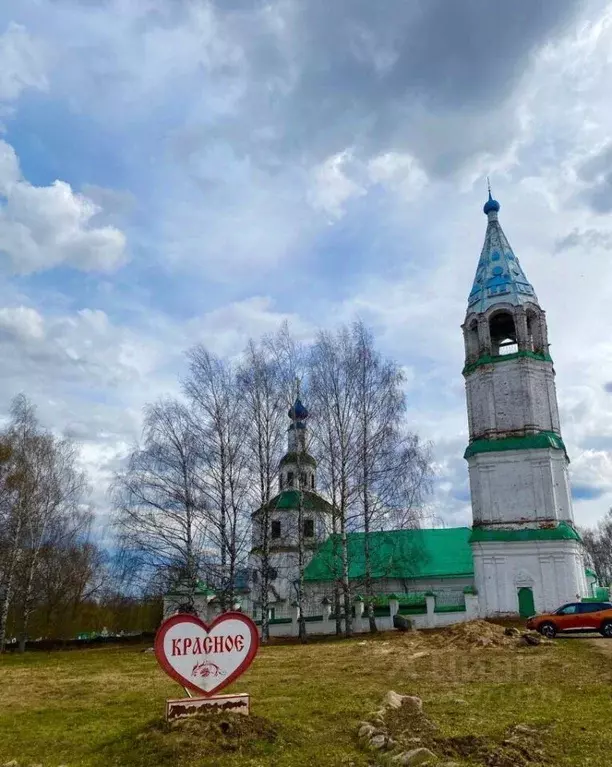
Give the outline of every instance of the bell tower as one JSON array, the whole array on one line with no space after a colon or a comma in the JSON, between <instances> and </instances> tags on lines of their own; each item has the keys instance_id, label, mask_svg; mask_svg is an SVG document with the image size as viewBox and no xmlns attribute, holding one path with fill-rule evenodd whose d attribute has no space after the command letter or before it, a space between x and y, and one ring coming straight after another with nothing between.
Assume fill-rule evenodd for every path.
<instances>
[{"instance_id":1,"label":"bell tower","mask_svg":"<svg viewBox=\"0 0 612 767\"><path fill-rule=\"evenodd\" d=\"M292 602L296 599L299 574L298 561L298 550L301 538L304 551L304 565L308 564L315 551L331 532L334 511L332 506L316 492L316 461L308 451L308 410L299 397L288 410L289 424L287 431L287 451L280 462L278 475L279 491L267 504L254 511L252 515L252 547L249 559L251 603L254 612L260 618L264 535L268 536L268 599L272 617L288 617ZM300 502L302 507L302 530L298 524Z\"/></svg>"},{"instance_id":2,"label":"bell tower","mask_svg":"<svg viewBox=\"0 0 612 767\"><path fill-rule=\"evenodd\" d=\"M465 452L469 470L473 518L471 542L481 615L488 616L549 610L587 593L580 539L575 529L567 467L569 461L561 435L552 361L550 357L546 316L497 219L500 206L490 195L483 209L488 221L485 239L468 303L463 330L465 349L465 376L470 443Z\"/></svg>"}]
</instances>

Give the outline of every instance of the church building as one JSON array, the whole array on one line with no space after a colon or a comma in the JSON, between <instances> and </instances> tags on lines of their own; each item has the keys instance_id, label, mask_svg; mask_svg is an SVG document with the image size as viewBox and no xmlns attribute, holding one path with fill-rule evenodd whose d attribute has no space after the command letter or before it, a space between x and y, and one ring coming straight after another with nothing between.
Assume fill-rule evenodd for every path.
<instances>
[{"instance_id":1,"label":"church building","mask_svg":"<svg viewBox=\"0 0 612 767\"><path fill-rule=\"evenodd\" d=\"M484 243L470 295L463 329L465 348L465 376L470 441L465 453L469 468L473 521L473 529L470 541L473 553L475 585L479 596L479 608L482 616L550 610L588 593L579 534L575 531L568 471L569 459L561 436L553 363L549 351L546 316L498 221L500 205L490 194L483 208L488 220Z\"/></svg>"},{"instance_id":2,"label":"church building","mask_svg":"<svg viewBox=\"0 0 612 767\"><path fill-rule=\"evenodd\" d=\"M499 223L500 204L490 196L484 207L488 226L462 327L465 351L463 374L466 388L469 440L464 456L468 464L472 506L472 527L383 531L369 534L370 572L375 584L377 617L390 629L395 613L409 615L417 626L432 627L474 618L519 614L525 617L595 593L596 584L584 565L581 540L574 524L567 455L560 428L553 363L549 351L546 316ZM300 492L302 499L302 538L305 550L305 607L311 633L332 633L336 630L331 609L335 583L340 579L338 541L332 534L333 507L317 491L316 461L308 451L308 411L299 398L289 411L288 450L280 462L277 495L252 514L252 544L242 608L261 621L261 560L266 520L269 551L269 615L272 633L279 636L297 633L298 557L298 513ZM361 595L365 577L364 533L350 532L347 543L349 578L354 599L355 631L368 631ZM211 595L202 598L202 616L206 618Z\"/></svg>"},{"instance_id":3,"label":"church building","mask_svg":"<svg viewBox=\"0 0 612 767\"><path fill-rule=\"evenodd\" d=\"M280 491L265 505L252 513L252 548L249 560L249 571L251 575L251 602L257 611L264 529L263 525L266 518L268 523L269 570L268 575L270 608L273 616L285 614L297 597L298 563L298 542L299 490L302 495L302 535L306 566L311 560L314 553L331 533L333 508L317 491L316 480L317 462L307 451L307 428L308 410L298 397L288 414L290 421L288 429L288 450L280 462L278 479Z\"/></svg>"}]
</instances>

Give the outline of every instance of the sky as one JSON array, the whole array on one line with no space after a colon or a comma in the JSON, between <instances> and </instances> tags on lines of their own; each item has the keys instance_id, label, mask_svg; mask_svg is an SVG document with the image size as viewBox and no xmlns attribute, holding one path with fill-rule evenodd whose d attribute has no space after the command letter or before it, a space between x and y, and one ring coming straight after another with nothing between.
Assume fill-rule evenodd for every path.
<instances>
[{"instance_id":1,"label":"sky","mask_svg":"<svg viewBox=\"0 0 612 767\"><path fill-rule=\"evenodd\" d=\"M486 227L486 175L501 206L500 222L547 315L564 438L570 457L576 522L593 526L612 505L612 105L612 3L601 0L515 0L511 3L484 3L480 0L333 0L0 0L0 415L6 415L12 397L22 390L33 400L44 425L79 442L90 479L100 535L109 530L108 482L140 435L143 405L177 389L187 347L202 342L219 355L236 356L249 338L276 329L285 319L302 339L359 317L372 326L380 348L405 368L409 425L434 446L436 476L431 518L449 526L470 524L469 486L463 452L467 443L461 326Z\"/></svg>"}]
</instances>

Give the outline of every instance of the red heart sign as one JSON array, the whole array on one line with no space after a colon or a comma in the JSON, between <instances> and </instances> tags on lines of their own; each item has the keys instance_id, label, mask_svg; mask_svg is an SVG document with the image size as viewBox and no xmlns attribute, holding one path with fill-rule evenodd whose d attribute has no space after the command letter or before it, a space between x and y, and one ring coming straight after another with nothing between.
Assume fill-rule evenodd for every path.
<instances>
[{"instance_id":1,"label":"red heart sign","mask_svg":"<svg viewBox=\"0 0 612 767\"><path fill-rule=\"evenodd\" d=\"M209 626L195 616L188 614L177 614L166 620L160 627L156 635L154 646L156 658L166 673L183 686L209 696L230 684L249 667L258 649L259 639L257 627L249 617L237 612L229 612L218 616Z\"/></svg>"}]
</instances>

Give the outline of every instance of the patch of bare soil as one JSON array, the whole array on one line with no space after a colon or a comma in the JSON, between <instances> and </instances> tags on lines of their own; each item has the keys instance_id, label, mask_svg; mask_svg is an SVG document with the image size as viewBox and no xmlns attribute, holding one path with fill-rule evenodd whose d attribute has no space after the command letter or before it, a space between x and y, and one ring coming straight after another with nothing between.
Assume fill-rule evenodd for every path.
<instances>
[{"instance_id":1,"label":"patch of bare soil","mask_svg":"<svg viewBox=\"0 0 612 767\"><path fill-rule=\"evenodd\" d=\"M609 639L599 636L601 637L590 637L585 639L589 644L591 646L595 648L600 652L608 657L612 657L612 641Z\"/></svg>"},{"instance_id":2,"label":"patch of bare soil","mask_svg":"<svg viewBox=\"0 0 612 767\"><path fill-rule=\"evenodd\" d=\"M520 637L520 633L507 635L503 626L482 620L476 620L453 625L441 631L435 637L445 645L465 649L469 649L473 647L507 647L516 645Z\"/></svg>"},{"instance_id":3,"label":"patch of bare soil","mask_svg":"<svg viewBox=\"0 0 612 767\"><path fill-rule=\"evenodd\" d=\"M377 656L393 656L400 655L405 659L416 659L448 650L468 651L486 649L511 649L524 650L528 648L553 648L555 643L534 632L508 627L482 620L474 620L468 622L456 624L441 629L428 631L414 631L404 634L400 640L388 641L362 641L357 644L370 654Z\"/></svg>"},{"instance_id":4,"label":"patch of bare soil","mask_svg":"<svg viewBox=\"0 0 612 767\"><path fill-rule=\"evenodd\" d=\"M425 715L419 699L412 696L398 696L394 693L389 693L392 699L404 699L399 706L387 705L379 712L373 731L361 730L366 742L375 745L380 735L385 735L384 747L393 754L406 756L416 750L427 750L432 757L444 760L443 764L450 764L460 760L484 767L543 767L551 762L545 751L543 738L548 729L524 724L517 724L509 728L498 737L484 735L442 736L436 724Z\"/></svg>"},{"instance_id":5,"label":"patch of bare soil","mask_svg":"<svg viewBox=\"0 0 612 767\"><path fill-rule=\"evenodd\" d=\"M438 646L463 650L469 650L483 648L519 648L540 646L545 647L553 647L553 642L532 631L521 630L511 627L505 627L498 624L483 620L475 620L453 625L434 633L431 638L434 645Z\"/></svg>"},{"instance_id":6,"label":"patch of bare soil","mask_svg":"<svg viewBox=\"0 0 612 767\"><path fill-rule=\"evenodd\" d=\"M169 723L159 722L152 725L137 736L138 747L160 757L171 753L174 757L199 755L198 748L202 748L210 756L231 752L249 751L258 745L273 743L278 737L278 729L265 718L254 715L247 716L226 712L205 712ZM166 763L160 758L159 763Z\"/></svg>"},{"instance_id":7,"label":"patch of bare soil","mask_svg":"<svg viewBox=\"0 0 612 767\"><path fill-rule=\"evenodd\" d=\"M509 728L500 740L485 736L461 736L436 739L432 748L442 756L452 758L461 758L489 767L526 767L537 765L547 765L550 761L544 750L542 740L543 730L520 724Z\"/></svg>"}]
</instances>

